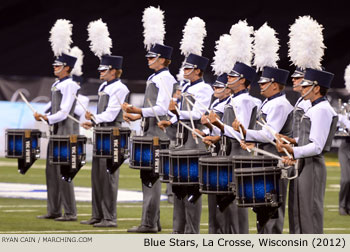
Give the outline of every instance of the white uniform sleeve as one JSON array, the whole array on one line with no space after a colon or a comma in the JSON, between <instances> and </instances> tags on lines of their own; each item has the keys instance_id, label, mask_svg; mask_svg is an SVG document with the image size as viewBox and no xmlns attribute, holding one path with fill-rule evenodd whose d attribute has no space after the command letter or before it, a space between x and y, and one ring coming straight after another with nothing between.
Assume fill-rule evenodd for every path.
<instances>
[{"instance_id":1,"label":"white uniform sleeve","mask_svg":"<svg viewBox=\"0 0 350 252\"><path fill-rule=\"evenodd\" d=\"M159 90L156 103L155 105L153 104L153 110L151 107L147 108L142 108L142 116L145 117L155 117L153 111L154 110L157 115L159 116L163 116L167 114L170 102L170 98L168 94L172 94L173 90L173 86L175 82L170 78L166 78L160 77L156 84ZM168 92L164 89L167 88Z\"/></svg>"},{"instance_id":2,"label":"white uniform sleeve","mask_svg":"<svg viewBox=\"0 0 350 252\"><path fill-rule=\"evenodd\" d=\"M88 108L89 98L85 96L79 94L78 97L78 98L80 102L76 102L76 104L74 112L76 115L80 117L85 114L85 110L84 109L80 103L81 103L82 103L85 108Z\"/></svg>"},{"instance_id":3,"label":"white uniform sleeve","mask_svg":"<svg viewBox=\"0 0 350 252\"><path fill-rule=\"evenodd\" d=\"M273 109L269 110L267 114L266 121L267 125L271 128L278 133L280 132L286 121L289 114L287 111L284 111L284 106L274 106ZM259 142L263 143L267 143L270 142L266 139L267 137L270 141L274 141L274 137L266 128L262 128L262 130L249 130L248 128L246 135L246 140L249 141Z\"/></svg>"},{"instance_id":4,"label":"white uniform sleeve","mask_svg":"<svg viewBox=\"0 0 350 252\"><path fill-rule=\"evenodd\" d=\"M208 88L200 88L196 94L194 94L195 101L194 106L190 113L189 113L187 109L188 108L182 108L182 110L180 110L180 119L189 120L190 118L190 114L191 112L191 114L193 120L197 120L201 119L201 117L206 111L206 109L202 107L199 103L199 102L205 106L205 107L209 108L213 91L208 85Z\"/></svg>"},{"instance_id":5,"label":"white uniform sleeve","mask_svg":"<svg viewBox=\"0 0 350 252\"><path fill-rule=\"evenodd\" d=\"M75 99L73 95L77 93L78 89L81 89L78 85L73 82L69 82L65 84L67 85L63 85L60 87L60 91L62 95L62 101L61 99L60 109L57 113L47 116L49 123L50 124L54 124L61 121L65 120L71 109L74 101Z\"/></svg>"},{"instance_id":6,"label":"white uniform sleeve","mask_svg":"<svg viewBox=\"0 0 350 252\"><path fill-rule=\"evenodd\" d=\"M228 137L236 139L236 138L241 139L241 136L239 132L235 131L232 127L228 125L224 125L224 135L228 136Z\"/></svg>"},{"instance_id":7,"label":"white uniform sleeve","mask_svg":"<svg viewBox=\"0 0 350 252\"><path fill-rule=\"evenodd\" d=\"M94 116L96 123L109 122L113 122L121 110L120 105L116 96L119 97L120 102L122 103L124 102L126 97L129 92L129 90L124 88L114 88L112 92L108 95L110 96L106 110L99 114L94 115Z\"/></svg>"},{"instance_id":8,"label":"white uniform sleeve","mask_svg":"<svg viewBox=\"0 0 350 252\"><path fill-rule=\"evenodd\" d=\"M295 159L319 155L323 150L328 137L333 117L328 111L322 110L324 111L320 110L316 112L318 113L314 113L310 119L311 121L311 126L310 133L309 137L310 143L306 145L298 147L293 147L294 155Z\"/></svg>"}]
</instances>

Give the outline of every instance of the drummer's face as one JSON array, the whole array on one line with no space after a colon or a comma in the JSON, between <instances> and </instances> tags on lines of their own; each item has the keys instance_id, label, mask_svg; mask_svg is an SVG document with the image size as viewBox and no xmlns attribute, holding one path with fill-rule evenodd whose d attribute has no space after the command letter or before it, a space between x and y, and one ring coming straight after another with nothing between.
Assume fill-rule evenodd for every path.
<instances>
[{"instance_id":1,"label":"drummer's face","mask_svg":"<svg viewBox=\"0 0 350 252\"><path fill-rule=\"evenodd\" d=\"M224 88L222 87L213 87L214 91L214 97L216 98L220 98L218 99L222 98L225 93L223 91Z\"/></svg>"},{"instance_id":2,"label":"drummer's face","mask_svg":"<svg viewBox=\"0 0 350 252\"><path fill-rule=\"evenodd\" d=\"M308 93L309 91L313 86L311 85L309 86L302 86L301 89L302 89L301 91L301 95L303 95L308 94L303 98L306 100L312 100L312 99L314 96L315 87L310 93Z\"/></svg>"},{"instance_id":3,"label":"drummer's face","mask_svg":"<svg viewBox=\"0 0 350 252\"><path fill-rule=\"evenodd\" d=\"M292 78L293 86L293 91L301 93L302 89L302 87L300 85L301 81L302 83L303 77L298 77L296 78Z\"/></svg>"}]
</instances>

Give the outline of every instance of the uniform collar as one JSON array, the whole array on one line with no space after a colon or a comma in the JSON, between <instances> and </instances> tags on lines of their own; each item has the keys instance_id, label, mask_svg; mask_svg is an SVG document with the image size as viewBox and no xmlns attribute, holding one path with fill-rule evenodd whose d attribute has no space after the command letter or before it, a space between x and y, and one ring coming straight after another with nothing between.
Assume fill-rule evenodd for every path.
<instances>
[{"instance_id":1,"label":"uniform collar","mask_svg":"<svg viewBox=\"0 0 350 252\"><path fill-rule=\"evenodd\" d=\"M248 93L248 90L246 89L244 89L238 92L233 94L233 97L236 97L244 93Z\"/></svg>"},{"instance_id":2,"label":"uniform collar","mask_svg":"<svg viewBox=\"0 0 350 252\"><path fill-rule=\"evenodd\" d=\"M121 80L119 78L115 78L115 79L108 81L107 80L107 85L109 85L115 82Z\"/></svg>"},{"instance_id":3,"label":"uniform collar","mask_svg":"<svg viewBox=\"0 0 350 252\"><path fill-rule=\"evenodd\" d=\"M199 79L193 82L190 82L191 87L192 86L197 84L204 81L202 80L204 79L200 78Z\"/></svg>"},{"instance_id":4,"label":"uniform collar","mask_svg":"<svg viewBox=\"0 0 350 252\"><path fill-rule=\"evenodd\" d=\"M312 106L314 106L323 101L326 101L328 99L324 96L322 97L321 97L312 102Z\"/></svg>"},{"instance_id":5,"label":"uniform collar","mask_svg":"<svg viewBox=\"0 0 350 252\"><path fill-rule=\"evenodd\" d=\"M269 101L270 101L278 97L285 95L285 92L281 91L283 92L280 92L266 99Z\"/></svg>"},{"instance_id":6,"label":"uniform collar","mask_svg":"<svg viewBox=\"0 0 350 252\"><path fill-rule=\"evenodd\" d=\"M164 71L168 71L168 68L166 67L163 68L155 72L154 75L156 75Z\"/></svg>"}]
</instances>

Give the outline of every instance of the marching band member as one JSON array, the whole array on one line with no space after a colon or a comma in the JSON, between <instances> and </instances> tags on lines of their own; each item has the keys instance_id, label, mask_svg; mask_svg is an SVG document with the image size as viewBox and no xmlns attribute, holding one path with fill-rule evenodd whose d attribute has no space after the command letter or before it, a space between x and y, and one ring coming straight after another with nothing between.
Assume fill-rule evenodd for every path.
<instances>
[{"instance_id":1,"label":"marching band member","mask_svg":"<svg viewBox=\"0 0 350 252\"><path fill-rule=\"evenodd\" d=\"M68 51L70 47L72 30L72 26L69 20L59 19L51 29L51 35L50 39L52 48L57 58L53 64L54 74L58 79L52 86L51 91L51 115L44 115L37 113L33 115L38 122L42 118L53 126L52 135L68 135L73 134L73 121L67 118L67 114L73 115L75 104L74 98L71 94L76 94L80 88L78 84L71 79L70 74L78 58L68 55ZM58 165L51 165L49 161L50 145L49 143L46 164L47 203L47 214L36 217L42 219L54 219L58 221L77 221L77 212L75 199L73 182L69 183L61 179L61 172L62 166ZM62 217L62 206L64 209L64 214Z\"/></svg>"},{"instance_id":2,"label":"marching band member","mask_svg":"<svg viewBox=\"0 0 350 252\"><path fill-rule=\"evenodd\" d=\"M127 113L123 114L126 121L134 121L142 118L144 122L142 128L144 136L157 136L160 138L167 139L166 134L157 125L157 121L154 113L156 113L160 120L164 119L167 113L171 97L167 94L172 93L176 80L171 74L168 68L171 62L171 57L173 48L163 44L164 36L165 32L163 20L164 16L163 11L158 8L150 7L145 9L143 19L145 30L145 45L148 50L146 56L148 63L148 67L155 72L148 78L145 93L143 108L138 108L125 103L123 104L123 108ZM159 176L152 170L150 171L141 169L140 174L142 183L143 201L141 225L128 229L128 232L145 233L156 233L161 231L160 218L160 207L161 183L158 178ZM150 107L147 101L149 99L153 107ZM156 19L159 23L155 23Z\"/></svg>"},{"instance_id":3,"label":"marching band member","mask_svg":"<svg viewBox=\"0 0 350 252\"><path fill-rule=\"evenodd\" d=\"M292 75L293 91L297 92L301 94L302 90L301 83L304 77L306 67L307 68L321 68L321 61L324 54L324 49L325 47L323 42L322 27L314 20L308 16L304 16L296 19L294 24L290 26L289 41L289 54L290 60L296 67L296 69ZM290 180L289 189L288 205L289 229L290 233L300 233L300 229L297 216L299 211L297 201L297 178ZM302 95L294 105L293 116L293 138L297 138L300 126L301 120L303 116L311 106L311 102L305 99Z\"/></svg>"},{"instance_id":4,"label":"marching band member","mask_svg":"<svg viewBox=\"0 0 350 252\"><path fill-rule=\"evenodd\" d=\"M338 157L341 168L340 184L339 199L339 215L350 215L350 161L349 163L350 156L349 145L349 141L347 138L344 140L342 140L341 144L338 150ZM344 125L348 132L350 132L350 122L348 113L344 114L339 114L339 122ZM348 65L345 71L344 80L345 78L345 86L348 91L350 90L349 85L350 87L350 65Z\"/></svg>"},{"instance_id":5,"label":"marching band member","mask_svg":"<svg viewBox=\"0 0 350 252\"><path fill-rule=\"evenodd\" d=\"M329 89L334 75L328 72L307 68L301 85L303 89L302 94L304 98L311 101L312 107L306 112L301 121L298 138L292 138L285 136L291 143L299 145L293 147L287 144L277 142L277 146L279 153L284 148L293 155L292 159L288 157L283 157L284 161L287 165L291 165L295 163L295 159L300 159L299 168L299 176L297 182L297 200L299 212L297 216L301 233L323 233L323 211L326 182L326 168L323 153L330 150L332 140L334 136L338 119L337 114L326 99L327 90Z\"/></svg>"},{"instance_id":6,"label":"marching band member","mask_svg":"<svg viewBox=\"0 0 350 252\"><path fill-rule=\"evenodd\" d=\"M259 30L255 32L255 43L254 47L255 57L254 61L258 69L263 68L262 74L258 82L260 86L260 93L266 98L260 108L258 117L260 121L266 121L267 126L277 132L286 135L291 136L292 132L292 125L293 107L287 99L283 90L288 79L289 71L282 69L276 68L276 62L279 58L277 52L279 47L277 38L275 36L275 31L265 23ZM266 215L264 207L260 207L255 209L258 218L257 227L259 233L282 233L283 229L285 206L285 202L287 190L287 181L283 179L281 188L283 200L282 205L277 210L276 214L273 219L269 219L267 222L263 223L259 220L262 215ZM234 129L239 132L241 128L245 141L259 143L259 147L267 151L278 154L274 145L269 142L274 140L274 136L265 127L262 129L257 125L256 130L248 129L237 119L233 123ZM267 45L264 47L261 45Z\"/></svg>"},{"instance_id":7,"label":"marching band member","mask_svg":"<svg viewBox=\"0 0 350 252\"><path fill-rule=\"evenodd\" d=\"M187 82L183 84L181 104L179 108L175 110L176 103L171 100L169 110L176 115L178 119L192 128L191 120L196 128L201 127L200 122L201 117L205 110L202 106L209 107L213 90L203 79L204 72L210 60L201 56L204 39L206 33L205 22L201 19L197 17L193 17L187 21L183 31L183 37L180 45L181 53L185 56L185 60L182 66L183 73L183 77ZM174 195L173 222L173 233L199 233L200 229L200 224L202 201L198 186L188 185L172 185ZM180 124L177 131L177 138L178 145L176 150L199 149L206 150L204 142L196 142L189 131ZM175 122L167 121L163 121L157 124L161 128L167 127ZM194 104L193 108L187 100L189 100Z\"/></svg>"},{"instance_id":8,"label":"marching band member","mask_svg":"<svg viewBox=\"0 0 350 252\"><path fill-rule=\"evenodd\" d=\"M100 79L104 81L100 86L98 90L97 114L93 114L86 110L85 117L88 121L83 123L82 126L87 129L91 128L93 124L92 120L96 123L98 127L120 127L123 121L121 107L119 102L123 102L127 100L130 92L126 85L121 82L120 77L122 73L122 67L123 57L111 55L110 50L112 46L109 36L107 25L100 20L91 22L88 27L89 39L91 42L91 48L95 55L101 58L100 64L98 68L100 75ZM91 174L92 192L92 219L79 222L83 224L93 225L95 227L117 227L117 210L116 206L119 180L119 169L112 173L107 172L107 159L93 157ZM103 51L93 50L97 47Z\"/></svg>"}]
</instances>

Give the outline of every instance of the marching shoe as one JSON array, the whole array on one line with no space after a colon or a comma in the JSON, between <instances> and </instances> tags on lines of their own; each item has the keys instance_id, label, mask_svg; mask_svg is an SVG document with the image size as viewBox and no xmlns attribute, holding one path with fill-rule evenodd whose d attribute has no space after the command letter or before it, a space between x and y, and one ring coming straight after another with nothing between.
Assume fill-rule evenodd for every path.
<instances>
[{"instance_id":1,"label":"marching shoe","mask_svg":"<svg viewBox=\"0 0 350 252\"><path fill-rule=\"evenodd\" d=\"M108 220L103 219L102 221L101 219L101 222L93 224L93 227L117 227L117 226L116 222Z\"/></svg>"},{"instance_id":2,"label":"marching shoe","mask_svg":"<svg viewBox=\"0 0 350 252\"><path fill-rule=\"evenodd\" d=\"M77 221L77 217L74 215L68 215L64 214L63 216L56 218L55 217L55 221Z\"/></svg>"},{"instance_id":3,"label":"marching shoe","mask_svg":"<svg viewBox=\"0 0 350 252\"><path fill-rule=\"evenodd\" d=\"M156 233L158 232L158 228L157 226L155 227L150 227L142 225L140 226L136 226L127 230L127 232L142 233Z\"/></svg>"},{"instance_id":4,"label":"marching shoe","mask_svg":"<svg viewBox=\"0 0 350 252\"><path fill-rule=\"evenodd\" d=\"M36 217L39 219L55 219L62 216L59 214L60 215L55 215L45 214L47 215L41 215Z\"/></svg>"},{"instance_id":5,"label":"marching shoe","mask_svg":"<svg viewBox=\"0 0 350 252\"><path fill-rule=\"evenodd\" d=\"M99 219L92 218L89 220L85 220L80 222L80 224L82 224L93 225L93 224L101 222L101 220Z\"/></svg>"}]
</instances>

